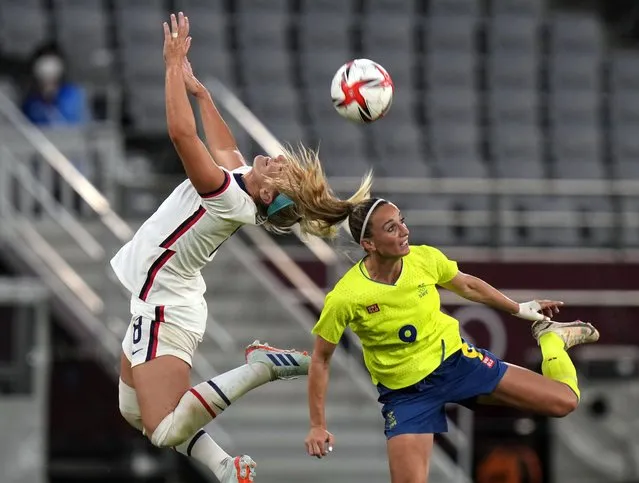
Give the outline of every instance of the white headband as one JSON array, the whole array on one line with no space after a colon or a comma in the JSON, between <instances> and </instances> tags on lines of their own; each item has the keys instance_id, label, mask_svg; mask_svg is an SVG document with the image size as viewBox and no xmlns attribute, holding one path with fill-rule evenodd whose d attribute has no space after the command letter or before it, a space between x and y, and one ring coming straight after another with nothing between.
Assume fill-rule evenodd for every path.
<instances>
[{"instance_id":1,"label":"white headband","mask_svg":"<svg viewBox=\"0 0 639 483\"><path fill-rule=\"evenodd\" d=\"M364 219L364 220L361 231L359 243L361 245L367 225L372 214L376 207L381 203L386 201L387 200L383 199L380 198L374 202L368 211Z\"/></svg>"}]
</instances>

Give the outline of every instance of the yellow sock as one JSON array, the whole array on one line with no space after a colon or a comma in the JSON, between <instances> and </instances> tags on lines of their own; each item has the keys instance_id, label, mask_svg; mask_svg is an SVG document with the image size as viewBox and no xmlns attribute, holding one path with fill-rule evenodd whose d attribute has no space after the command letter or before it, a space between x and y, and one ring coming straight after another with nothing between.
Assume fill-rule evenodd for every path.
<instances>
[{"instance_id":1,"label":"yellow sock","mask_svg":"<svg viewBox=\"0 0 639 483\"><path fill-rule=\"evenodd\" d=\"M559 335L550 332L540 336L539 343L541 348L543 360L542 365L542 372L544 376L567 385L574 391L578 398L580 398L580 393L577 378L576 369L564 347L564 342Z\"/></svg>"}]
</instances>

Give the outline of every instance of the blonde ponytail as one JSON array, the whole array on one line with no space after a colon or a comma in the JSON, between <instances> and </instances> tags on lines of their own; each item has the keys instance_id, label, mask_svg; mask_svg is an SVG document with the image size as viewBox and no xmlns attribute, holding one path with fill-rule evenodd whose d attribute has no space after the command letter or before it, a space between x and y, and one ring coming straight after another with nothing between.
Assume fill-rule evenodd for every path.
<instances>
[{"instance_id":1,"label":"blonde ponytail","mask_svg":"<svg viewBox=\"0 0 639 483\"><path fill-rule=\"evenodd\" d=\"M329 185L319 159L318 152L300 145L296 150L289 148L284 149L285 166L281 173L269 180L273 188L293 200L294 205L285 208L268 218L266 225L267 229L277 232L285 231L297 222L299 223L302 233L313 235L325 238L334 238L337 233L337 225L348 218L355 208L370 197L373 178L371 170L366 174L356 192L349 198L345 200L336 197Z\"/></svg>"}]
</instances>

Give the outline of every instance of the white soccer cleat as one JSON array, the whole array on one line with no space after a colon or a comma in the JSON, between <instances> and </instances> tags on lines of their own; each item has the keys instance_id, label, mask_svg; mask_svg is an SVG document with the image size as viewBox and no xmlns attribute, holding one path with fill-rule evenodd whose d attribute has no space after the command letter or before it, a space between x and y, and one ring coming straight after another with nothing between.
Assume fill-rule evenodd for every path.
<instances>
[{"instance_id":1,"label":"white soccer cleat","mask_svg":"<svg viewBox=\"0 0 639 483\"><path fill-rule=\"evenodd\" d=\"M222 461L221 465L223 469L222 474L219 479L220 483L253 483L256 473L256 463L248 455L241 455L243 456L229 457Z\"/></svg>"},{"instance_id":2,"label":"white soccer cleat","mask_svg":"<svg viewBox=\"0 0 639 483\"><path fill-rule=\"evenodd\" d=\"M566 351L576 345L596 342L599 338L599 333L592 324L577 320L573 322L561 323L548 320L542 320L535 322L532 326L532 336L539 342L539 338L543 335L549 332L555 333L563 339Z\"/></svg>"},{"instance_id":3,"label":"white soccer cleat","mask_svg":"<svg viewBox=\"0 0 639 483\"><path fill-rule=\"evenodd\" d=\"M246 347L245 354L247 364L262 363L269 367L272 376L272 380L281 379L294 379L300 376L307 375L311 359L307 352L302 352L295 350L284 350L269 346L267 343L261 343L258 339Z\"/></svg>"}]
</instances>

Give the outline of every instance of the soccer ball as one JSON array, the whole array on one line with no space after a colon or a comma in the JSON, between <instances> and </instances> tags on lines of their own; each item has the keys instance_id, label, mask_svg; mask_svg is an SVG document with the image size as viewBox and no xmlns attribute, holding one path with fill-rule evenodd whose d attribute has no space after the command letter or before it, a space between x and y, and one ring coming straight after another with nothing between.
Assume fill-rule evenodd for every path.
<instances>
[{"instance_id":1,"label":"soccer ball","mask_svg":"<svg viewBox=\"0 0 639 483\"><path fill-rule=\"evenodd\" d=\"M334 107L340 115L354 122L361 123L370 123L384 116L388 111L392 103L394 88L393 82L388 73L382 66L368 59L356 59L341 66L333 78L331 86L331 94Z\"/></svg>"}]
</instances>

